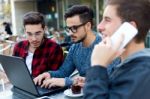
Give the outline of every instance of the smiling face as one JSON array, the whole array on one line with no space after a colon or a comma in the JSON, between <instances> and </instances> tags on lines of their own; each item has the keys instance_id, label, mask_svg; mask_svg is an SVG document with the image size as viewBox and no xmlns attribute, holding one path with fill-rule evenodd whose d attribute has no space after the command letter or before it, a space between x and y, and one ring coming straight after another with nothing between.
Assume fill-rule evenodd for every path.
<instances>
[{"instance_id":1,"label":"smiling face","mask_svg":"<svg viewBox=\"0 0 150 99\"><path fill-rule=\"evenodd\" d=\"M75 16L66 18L68 19L66 19L66 24L68 28L69 32L68 30L69 33L68 33L71 37L72 41L76 43L79 42L84 41L87 35L86 31L87 31L85 27L86 23L85 24L80 21L80 19L78 15Z\"/></svg>"},{"instance_id":2,"label":"smiling face","mask_svg":"<svg viewBox=\"0 0 150 99\"><path fill-rule=\"evenodd\" d=\"M114 5L108 5L105 9L103 14L103 18L101 22L99 23L97 27L100 32L102 33L103 37L111 36L119 27L122 23L122 22L121 18L117 15L116 8L118 8Z\"/></svg>"},{"instance_id":3,"label":"smiling face","mask_svg":"<svg viewBox=\"0 0 150 99\"><path fill-rule=\"evenodd\" d=\"M44 35L44 29L43 29L41 24L37 24L33 25L29 24L30 25L25 25L25 32L27 36L27 38L30 44L30 47L35 48L39 47L41 45Z\"/></svg>"}]
</instances>

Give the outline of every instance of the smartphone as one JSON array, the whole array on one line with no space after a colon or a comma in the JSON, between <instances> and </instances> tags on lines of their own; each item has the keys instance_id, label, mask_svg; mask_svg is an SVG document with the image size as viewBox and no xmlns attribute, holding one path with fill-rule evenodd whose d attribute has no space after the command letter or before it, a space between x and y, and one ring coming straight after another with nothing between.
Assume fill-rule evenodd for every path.
<instances>
[{"instance_id":1,"label":"smartphone","mask_svg":"<svg viewBox=\"0 0 150 99\"><path fill-rule=\"evenodd\" d=\"M116 29L118 30L112 35L110 39L111 39L113 45L114 44L118 41L118 37L119 38L121 34L124 34L124 39L119 49L121 49L125 47L136 35L138 32L138 30L132 25L128 22L124 22L119 28L120 29Z\"/></svg>"}]
</instances>

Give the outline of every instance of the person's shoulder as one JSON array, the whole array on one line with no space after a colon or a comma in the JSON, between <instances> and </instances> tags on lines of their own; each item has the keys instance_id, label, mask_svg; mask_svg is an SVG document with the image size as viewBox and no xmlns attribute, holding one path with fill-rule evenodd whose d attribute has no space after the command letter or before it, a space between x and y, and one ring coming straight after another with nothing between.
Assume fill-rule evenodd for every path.
<instances>
[{"instance_id":1,"label":"person's shoulder","mask_svg":"<svg viewBox=\"0 0 150 99\"><path fill-rule=\"evenodd\" d=\"M26 40L21 41L17 42L14 46L14 48L20 49L21 48L27 48L28 44L28 41Z\"/></svg>"},{"instance_id":2,"label":"person's shoulder","mask_svg":"<svg viewBox=\"0 0 150 99\"><path fill-rule=\"evenodd\" d=\"M47 46L54 46L59 47L61 46L54 41L50 39L46 38L45 41L44 45Z\"/></svg>"},{"instance_id":3,"label":"person's shoulder","mask_svg":"<svg viewBox=\"0 0 150 99\"><path fill-rule=\"evenodd\" d=\"M16 45L23 45L26 44L24 45L28 44L28 40L24 40L17 42Z\"/></svg>"},{"instance_id":4,"label":"person's shoulder","mask_svg":"<svg viewBox=\"0 0 150 99\"><path fill-rule=\"evenodd\" d=\"M48 38L46 38L44 39L45 43L50 44L58 44L56 42Z\"/></svg>"}]
</instances>

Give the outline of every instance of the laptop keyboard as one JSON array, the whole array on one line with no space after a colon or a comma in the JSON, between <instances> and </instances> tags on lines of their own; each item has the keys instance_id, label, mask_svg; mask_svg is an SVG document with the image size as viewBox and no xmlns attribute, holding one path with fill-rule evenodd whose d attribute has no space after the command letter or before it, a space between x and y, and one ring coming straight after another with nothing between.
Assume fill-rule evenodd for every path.
<instances>
[{"instance_id":1,"label":"laptop keyboard","mask_svg":"<svg viewBox=\"0 0 150 99\"><path fill-rule=\"evenodd\" d=\"M63 89L65 88L57 87L53 87L49 89L47 88L43 88L39 86L36 86L38 91L40 95L47 94L53 92L55 92L59 90Z\"/></svg>"},{"instance_id":2,"label":"laptop keyboard","mask_svg":"<svg viewBox=\"0 0 150 99\"><path fill-rule=\"evenodd\" d=\"M43 94L51 92L50 91L50 89L39 87L41 86L36 86L39 93L39 94Z\"/></svg>"}]
</instances>

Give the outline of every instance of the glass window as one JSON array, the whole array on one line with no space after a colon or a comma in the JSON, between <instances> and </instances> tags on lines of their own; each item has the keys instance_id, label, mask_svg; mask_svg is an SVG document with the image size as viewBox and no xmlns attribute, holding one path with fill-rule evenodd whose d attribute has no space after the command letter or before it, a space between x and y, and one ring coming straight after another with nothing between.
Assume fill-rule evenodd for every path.
<instances>
[{"instance_id":1,"label":"glass window","mask_svg":"<svg viewBox=\"0 0 150 99\"><path fill-rule=\"evenodd\" d=\"M96 31L96 25L98 24L102 17L100 16L102 16L103 6L103 0L38 0L37 5L39 13L40 12L44 14L45 14L46 18L46 20L48 28L54 27L52 28L57 29L63 29L65 26L64 14L66 10L67 9L72 6L76 4L82 4L87 5L93 9L94 11L94 28Z\"/></svg>"},{"instance_id":2,"label":"glass window","mask_svg":"<svg viewBox=\"0 0 150 99\"><path fill-rule=\"evenodd\" d=\"M96 29L97 23L99 23L99 19L100 21L102 17L103 5L103 0L64 0L65 2L65 9L66 9L76 4L82 4L87 5L93 9L94 13L94 25L95 23L94 27L95 31Z\"/></svg>"}]
</instances>

